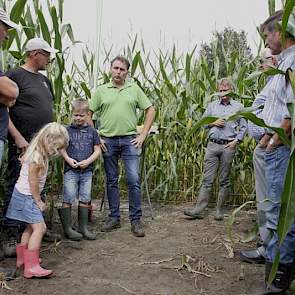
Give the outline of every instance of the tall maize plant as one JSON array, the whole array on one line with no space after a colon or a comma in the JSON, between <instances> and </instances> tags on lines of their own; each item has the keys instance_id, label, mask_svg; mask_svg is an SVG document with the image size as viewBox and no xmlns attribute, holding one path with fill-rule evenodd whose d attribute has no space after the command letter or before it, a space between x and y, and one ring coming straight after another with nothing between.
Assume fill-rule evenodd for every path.
<instances>
[{"instance_id":1,"label":"tall maize plant","mask_svg":"<svg viewBox=\"0 0 295 295\"><path fill-rule=\"evenodd\" d=\"M108 67L111 58L118 54L124 54L131 62L131 68L130 75L148 95L156 107L157 112L156 120L159 130L159 134L148 139L145 145L145 160L147 168L147 177L150 191L153 198L169 201L191 200L195 198L202 179L203 163L206 141L206 134L201 128L192 133L192 126L199 120L207 105L215 97L220 63L217 52L214 53L214 67L210 66L207 59L203 56L198 54L197 47L188 53L178 53L175 46L170 50L160 49L150 52L146 51L144 43L135 36L120 52L114 52L110 49L105 48L102 58L103 65L97 78L98 85L109 81ZM24 58L24 47L27 39L37 36L41 37L58 50L57 54L48 71L48 75L54 85L56 121L69 124L70 116L70 101L78 95L90 99L93 84L94 54L86 46L81 54L83 65L68 60L72 46L76 41L70 24L63 24L63 0L47 1L47 5L43 7L38 0L27 1L23 0L14 1L14 5L8 6L12 2L1 0L0 4L4 5L10 13L12 20L22 25L22 30L18 35L15 31L3 46L4 51L2 63L8 68L22 63ZM225 66L226 74L231 76L236 86L235 95L244 105L249 106L262 85L259 75L256 71L257 58L246 60L241 52L230 53L224 50L223 55ZM232 184L232 203L241 203L253 196L252 154L254 142L247 136L238 149L231 175ZM49 185L53 191L59 191L62 183L62 160L55 160L49 179ZM103 184L104 179L102 166L99 161L95 167L94 188L95 194L102 193L104 189ZM139 122L143 123L143 114L139 113Z\"/></svg>"}]
</instances>

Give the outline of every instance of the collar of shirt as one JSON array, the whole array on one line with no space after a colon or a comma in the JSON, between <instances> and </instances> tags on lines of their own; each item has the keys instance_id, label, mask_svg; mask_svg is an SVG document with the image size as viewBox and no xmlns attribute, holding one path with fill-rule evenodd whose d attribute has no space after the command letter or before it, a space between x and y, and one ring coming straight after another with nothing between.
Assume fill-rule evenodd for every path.
<instances>
[{"instance_id":1,"label":"collar of shirt","mask_svg":"<svg viewBox=\"0 0 295 295\"><path fill-rule=\"evenodd\" d=\"M279 63L283 62L286 58L290 56L290 54L295 54L295 44L291 46L282 51L278 56L278 61Z\"/></svg>"},{"instance_id":2,"label":"collar of shirt","mask_svg":"<svg viewBox=\"0 0 295 295\"><path fill-rule=\"evenodd\" d=\"M84 125L80 126L73 123L69 126L72 128L77 129L84 129L88 128L89 125L86 123Z\"/></svg>"},{"instance_id":3,"label":"collar of shirt","mask_svg":"<svg viewBox=\"0 0 295 295\"><path fill-rule=\"evenodd\" d=\"M128 82L125 81L124 85L120 88L116 87L112 82L111 80L107 85L108 88L115 88L121 90L125 89L129 87L131 87L132 83Z\"/></svg>"},{"instance_id":4,"label":"collar of shirt","mask_svg":"<svg viewBox=\"0 0 295 295\"><path fill-rule=\"evenodd\" d=\"M221 105L228 106L226 105L231 105L232 103L232 99L230 98L228 102L229 103L223 103L223 102L221 98L219 98L219 104Z\"/></svg>"}]
</instances>

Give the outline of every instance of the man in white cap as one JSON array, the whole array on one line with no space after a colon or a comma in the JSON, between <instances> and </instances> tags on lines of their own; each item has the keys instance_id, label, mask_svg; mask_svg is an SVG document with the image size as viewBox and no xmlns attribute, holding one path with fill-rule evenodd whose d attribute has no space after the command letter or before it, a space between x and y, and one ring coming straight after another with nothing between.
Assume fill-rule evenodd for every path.
<instances>
[{"instance_id":1,"label":"man in white cap","mask_svg":"<svg viewBox=\"0 0 295 295\"><path fill-rule=\"evenodd\" d=\"M19 155L25 151L34 135L46 124L53 121L53 109L54 97L51 83L48 78L39 72L45 69L50 62L51 54L57 52L47 42L40 38L33 38L28 41L25 47L26 55L26 62L20 67L13 69L6 73L8 77L14 81L19 86L19 95L14 106L10 110L9 115L8 154L7 181L7 192L4 203L4 217L14 188L20 172L20 166ZM4 245L4 251L7 256L15 256L15 247L19 234L23 231L23 226L16 221L13 221L6 218L3 225L7 228L7 239ZM55 235L48 238L59 239L61 238ZM49 232L47 232L47 237L49 236Z\"/></svg>"}]
</instances>

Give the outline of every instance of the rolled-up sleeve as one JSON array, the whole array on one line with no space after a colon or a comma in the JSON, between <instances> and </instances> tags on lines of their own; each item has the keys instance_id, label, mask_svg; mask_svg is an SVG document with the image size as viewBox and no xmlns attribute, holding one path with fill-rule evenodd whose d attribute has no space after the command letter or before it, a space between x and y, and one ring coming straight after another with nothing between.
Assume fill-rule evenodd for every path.
<instances>
[{"instance_id":1,"label":"rolled-up sleeve","mask_svg":"<svg viewBox=\"0 0 295 295\"><path fill-rule=\"evenodd\" d=\"M238 124L239 122L239 131L236 137L239 141L242 141L247 131L247 127L248 128L246 119L242 118L240 118Z\"/></svg>"}]
</instances>

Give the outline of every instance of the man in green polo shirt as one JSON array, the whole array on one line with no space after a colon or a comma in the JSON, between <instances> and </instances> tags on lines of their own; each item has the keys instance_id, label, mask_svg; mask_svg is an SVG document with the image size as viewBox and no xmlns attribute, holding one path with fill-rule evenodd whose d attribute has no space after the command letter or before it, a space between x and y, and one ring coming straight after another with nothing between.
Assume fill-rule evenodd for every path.
<instances>
[{"instance_id":1,"label":"man in green polo shirt","mask_svg":"<svg viewBox=\"0 0 295 295\"><path fill-rule=\"evenodd\" d=\"M152 125L155 115L155 110L151 103L142 90L136 83L127 82L126 79L130 65L129 61L125 57L117 56L111 61L111 82L98 87L90 101L90 109L92 113L98 111L100 122L101 147L103 152L105 170L107 181L107 193L110 211L109 218L103 226L102 231L107 232L120 227L120 202L118 184L118 161L120 157L122 158L127 178L129 202L129 218L131 222L131 231L137 237L143 237L145 235L141 221L142 214L141 205L141 186L139 172L139 160L141 147ZM145 110L145 120L143 128L140 134L137 134L137 109Z\"/></svg>"}]
</instances>

